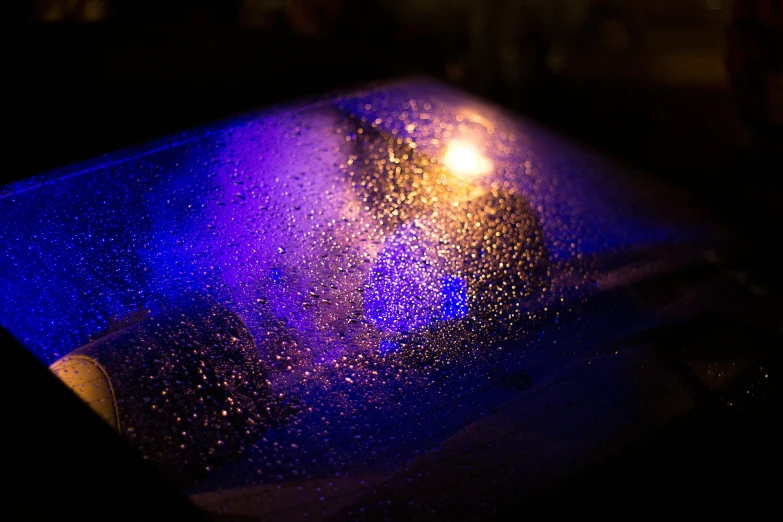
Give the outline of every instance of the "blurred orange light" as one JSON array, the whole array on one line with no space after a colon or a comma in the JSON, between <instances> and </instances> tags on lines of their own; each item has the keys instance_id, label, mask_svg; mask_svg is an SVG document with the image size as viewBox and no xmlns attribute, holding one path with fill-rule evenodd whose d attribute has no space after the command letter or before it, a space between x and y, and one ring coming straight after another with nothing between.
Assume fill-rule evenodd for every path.
<instances>
[{"instance_id":1,"label":"blurred orange light","mask_svg":"<svg viewBox=\"0 0 783 522\"><path fill-rule=\"evenodd\" d=\"M492 162L478 152L475 147L465 142L455 141L448 144L444 157L444 163L455 175L468 178L483 175L489 173L492 169Z\"/></svg>"}]
</instances>

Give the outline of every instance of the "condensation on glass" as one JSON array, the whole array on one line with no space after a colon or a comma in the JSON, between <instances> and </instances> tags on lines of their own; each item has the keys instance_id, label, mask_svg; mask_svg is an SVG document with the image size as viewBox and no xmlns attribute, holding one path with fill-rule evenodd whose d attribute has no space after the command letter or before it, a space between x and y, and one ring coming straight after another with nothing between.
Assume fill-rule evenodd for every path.
<instances>
[{"instance_id":1,"label":"condensation on glass","mask_svg":"<svg viewBox=\"0 0 783 522\"><path fill-rule=\"evenodd\" d=\"M171 479L183 485L198 503L211 511L286 519L363 515L402 501L378 492L420 479L412 505L431 514L460 504L441 489L436 474L467 474L460 484L497 501L515 495L506 485L519 484L523 451L512 437L537 437L534 427L549 413L520 405L565 371L606 343L662 320L658 312L615 292L630 280L703 255L712 235L656 187L625 175L617 167L525 120L519 120L440 84L405 81L320 101L246 116L4 187L0 201L0 322ZM571 388L552 393L555 404L608 378L608 370L579 377ZM615 371L629 379L612 397L633 392L633 372L615 360ZM545 482L541 471L531 468L526 475Z\"/></svg>"}]
</instances>

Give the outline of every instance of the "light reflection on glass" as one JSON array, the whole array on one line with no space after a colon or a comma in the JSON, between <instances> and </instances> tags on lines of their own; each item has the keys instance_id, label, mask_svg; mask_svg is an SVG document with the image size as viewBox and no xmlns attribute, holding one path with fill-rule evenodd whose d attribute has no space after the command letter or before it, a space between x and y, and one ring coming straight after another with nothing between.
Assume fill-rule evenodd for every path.
<instances>
[{"instance_id":1,"label":"light reflection on glass","mask_svg":"<svg viewBox=\"0 0 783 522\"><path fill-rule=\"evenodd\" d=\"M526 122L508 121L477 103L466 109L464 97L437 85L413 84L346 96L324 104L282 110L232 121L171 144L158 144L140 154L52 174L48 183L31 182L0 190L0 220L13 225L0 230L0 321L46 363L131 322L133 315L170 318L176 330L187 323L178 314L196 297L222 306L209 320L237 315L253 340L265 377L258 387L262 434L251 428L240 460L223 459L198 486L199 491L282 484L391 470L498 406L607 339L647 326L647 312L609 302L587 307L580 301L599 292L591 277L597 261L616 259L699 236L647 209L629 189L614 182L613 167ZM168 369L180 371L207 357L194 351L194 336L172 335L160 345L171 348ZM195 412L220 427L229 408L222 406ZM207 443L193 444L193 462L214 462ZM220 366L224 375L244 376L247 364Z\"/></svg>"},{"instance_id":2,"label":"light reflection on glass","mask_svg":"<svg viewBox=\"0 0 783 522\"><path fill-rule=\"evenodd\" d=\"M444 156L444 164L457 176L465 178L472 178L490 173L492 169L492 162L488 159L479 153L475 147L469 143L461 141L451 141L447 147Z\"/></svg>"}]
</instances>

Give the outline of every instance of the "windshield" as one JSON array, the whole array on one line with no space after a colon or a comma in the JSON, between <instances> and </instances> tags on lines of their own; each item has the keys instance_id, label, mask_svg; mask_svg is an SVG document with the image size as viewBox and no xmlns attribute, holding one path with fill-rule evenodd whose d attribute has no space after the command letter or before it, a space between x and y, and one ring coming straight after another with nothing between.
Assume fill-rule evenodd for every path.
<instances>
[{"instance_id":1,"label":"windshield","mask_svg":"<svg viewBox=\"0 0 783 522\"><path fill-rule=\"evenodd\" d=\"M366 505L365 496L424 458L419 470L437 468L437 455L454 445L483 446L519 431L518 423L546 415L519 406L521 398L606 344L664 321L660 311L615 291L631 281L703 258L714 237L687 215L675 197L623 173L621 169L525 120L519 120L436 83L404 82L307 104L254 114L5 187L0 195L0 290L0 322L104 417L206 509L252 515L319 519ZM487 452L480 477L498 477L499 455ZM504 410L513 425L482 432L481 425ZM426 494L434 506L449 502L432 492ZM499 485L493 495L514 495Z\"/></svg>"}]
</instances>

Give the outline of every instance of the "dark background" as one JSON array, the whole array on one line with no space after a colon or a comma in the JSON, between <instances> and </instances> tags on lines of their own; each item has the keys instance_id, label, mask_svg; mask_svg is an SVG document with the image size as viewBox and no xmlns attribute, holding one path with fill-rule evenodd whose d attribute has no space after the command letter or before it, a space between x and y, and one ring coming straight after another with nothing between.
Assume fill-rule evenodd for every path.
<instances>
[{"instance_id":1,"label":"dark background","mask_svg":"<svg viewBox=\"0 0 783 522\"><path fill-rule=\"evenodd\" d=\"M404 0L375 2L355 0L11 0L0 7L1 16L3 132L0 184L249 110L371 81L420 73L439 78L534 119L621 162L687 192L700 205L746 240L745 251L738 262L759 285L775 290L782 284L775 250L781 238L781 144L779 128L758 116L748 119L742 109L754 95L732 89L725 61L731 47L732 8L730 0L495 0ZM612 518L740 518L762 513L773 501L774 493L765 475L776 476L781 460L780 440L769 419L778 408L769 400L732 414L717 406L561 484L528 506L552 517L605 516ZM775 51L770 49L766 67L775 72ZM529 508L520 504L507 514L515 516Z\"/></svg>"}]
</instances>

